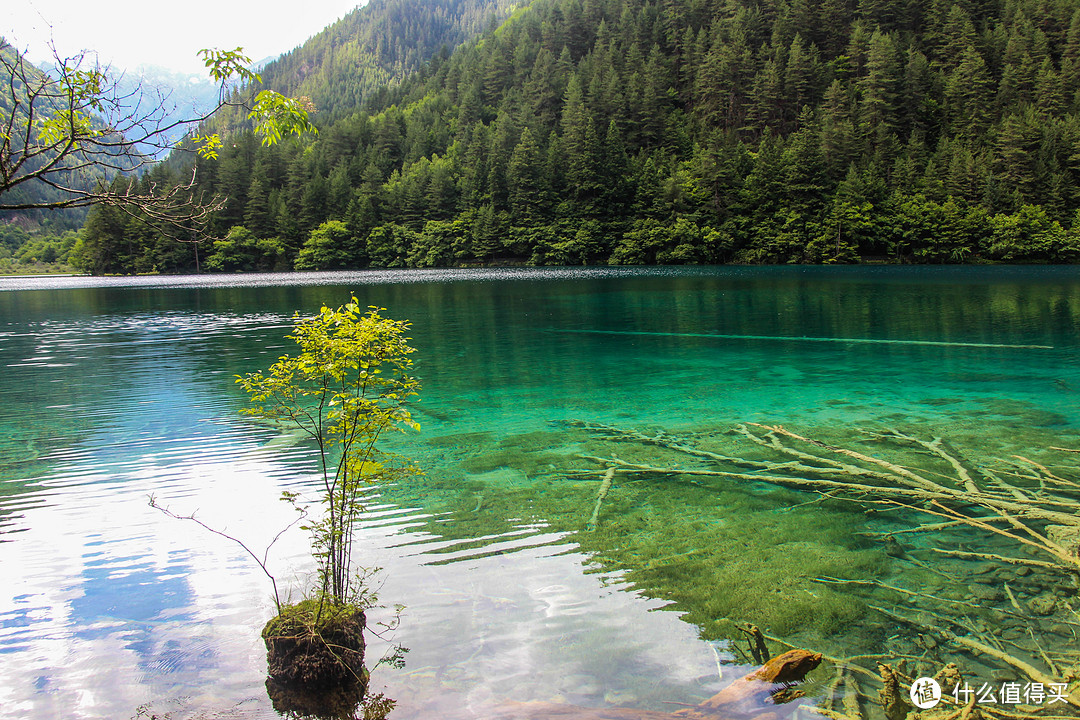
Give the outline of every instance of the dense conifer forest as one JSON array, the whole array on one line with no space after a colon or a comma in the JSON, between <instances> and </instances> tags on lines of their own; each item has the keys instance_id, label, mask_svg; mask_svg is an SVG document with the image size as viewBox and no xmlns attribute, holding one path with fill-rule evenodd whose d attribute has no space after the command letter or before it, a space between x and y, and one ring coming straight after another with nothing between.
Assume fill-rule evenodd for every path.
<instances>
[{"instance_id":1,"label":"dense conifer forest","mask_svg":"<svg viewBox=\"0 0 1080 720\"><path fill-rule=\"evenodd\" d=\"M112 208L93 209L72 256L95 273L172 272L201 268L221 271L439 266L502 263L569 264L918 262L1076 262L1080 252L1080 11L1072 0L909 0L536 0L456 50L437 49L421 69L399 83L357 93L349 85L364 75L352 51L333 56L334 41L326 40L303 62L304 48L280 65L288 90L307 94L323 104L318 137L264 149L249 131L233 134L217 160L197 160L201 192L228 198L207 240L180 244ZM176 159L152 173L165 182L180 164Z\"/></svg>"}]
</instances>

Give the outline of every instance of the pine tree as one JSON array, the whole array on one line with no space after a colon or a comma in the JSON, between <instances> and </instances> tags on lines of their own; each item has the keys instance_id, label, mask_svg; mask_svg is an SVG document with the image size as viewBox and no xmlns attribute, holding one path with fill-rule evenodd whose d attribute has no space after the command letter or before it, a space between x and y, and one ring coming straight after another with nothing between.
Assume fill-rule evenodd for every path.
<instances>
[{"instance_id":1,"label":"pine tree","mask_svg":"<svg viewBox=\"0 0 1080 720\"><path fill-rule=\"evenodd\" d=\"M929 61L924 54L913 48L909 48L904 73L900 119L900 133L906 135L917 133L923 136L937 131L940 120L933 98L934 92L933 75Z\"/></svg>"},{"instance_id":2,"label":"pine tree","mask_svg":"<svg viewBox=\"0 0 1080 720\"><path fill-rule=\"evenodd\" d=\"M810 101L814 83L813 70L813 62L808 49L804 48L802 35L796 34L790 45L784 79L784 101L787 118L791 121L800 114L805 103Z\"/></svg>"},{"instance_id":3,"label":"pine tree","mask_svg":"<svg viewBox=\"0 0 1080 720\"><path fill-rule=\"evenodd\" d=\"M432 161L430 181L426 193L427 219L451 219L457 211L457 188L454 178L454 171L450 161L445 158L438 158Z\"/></svg>"},{"instance_id":4,"label":"pine tree","mask_svg":"<svg viewBox=\"0 0 1080 720\"><path fill-rule=\"evenodd\" d=\"M487 196L499 211L508 209L507 170L512 152L517 143L519 133L512 119L505 113L501 113L493 125L488 157Z\"/></svg>"},{"instance_id":5,"label":"pine tree","mask_svg":"<svg viewBox=\"0 0 1080 720\"><path fill-rule=\"evenodd\" d=\"M966 9L961 4L953 4L950 8L941 31L941 35L937 42L938 57L942 66L947 70L952 70L959 64L966 50L974 46L976 38L976 30Z\"/></svg>"},{"instance_id":6,"label":"pine tree","mask_svg":"<svg viewBox=\"0 0 1080 720\"><path fill-rule=\"evenodd\" d=\"M859 110L859 119L862 132L868 140L871 151L878 151L887 145L899 125L897 103L901 88L899 60L894 39L890 35L876 30L871 37L866 66L866 76L858 82L861 99Z\"/></svg>"},{"instance_id":7,"label":"pine tree","mask_svg":"<svg viewBox=\"0 0 1080 720\"><path fill-rule=\"evenodd\" d=\"M974 47L969 46L963 53L959 64L949 77L946 85L945 96L947 107L946 112L953 129L962 137L969 140L973 139L984 131L988 123L992 83L984 60Z\"/></svg>"},{"instance_id":8,"label":"pine tree","mask_svg":"<svg viewBox=\"0 0 1080 720\"><path fill-rule=\"evenodd\" d=\"M747 121L760 131L773 127L778 124L783 87L782 78L777 61L769 59L754 79L751 97L755 100L747 116Z\"/></svg>"},{"instance_id":9,"label":"pine tree","mask_svg":"<svg viewBox=\"0 0 1080 720\"><path fill-rule=\"evenodd\" d=\"M540 150L530 129L525 128L511 156L507 170L507 184L509 188L509 205L512 218L519 223L531 223L539 218L544 195L543 188L542 165Z\"/></svg>"},{"instance_id":10,"label":"pine tree","mask_svg":"<svg viewBox=\"0 0 1080 720\"><path fill-rule=\"evenodd\" d=\"M266 238L273 236L273 219L270 213L269 194L266 190L262 179L259 174L253 172L247 195L248 199L243 216L244 225L258 238Z\"/></svg>"},{"instance_id":11,"label":"pine tree","mask_svg":"<svg viewBox=\"0 0 1080 720\"><path fill-rule=\"evenodd\" d=\"M1061 114L1065 107L1064 88L1061 77L1054 69L1053 61L1049 58L1045 58L1042 63L1035 80L1035 105L1044 117L1056 116Z\"/></svg>"},{"instance_id":12,"label":"pine tree","mask_svg":"<svg viewBox=\"0 0 1080 720\"><path fill-rule=\"evenodd\" d=\"M587 198L591 192L592 160L589 156L586 134L590 119L585 108L580 80L576 74L569 79L563 105L561 120L561 148L564 155L568 188L575 197Z\"/></svg>"},{"instance_id":13,"label":"pine tree","mask_svg":"<svg viewBox=\"0 0 1080 720\"><path fill-rule=\"evenodd\" d=\"M630 164L620 130L613 118L609 123L603 141L603 146L600 155L599 171L601 180L599 203L601 210L610 218L622 218L631 197L631 189L628 185Z\"/></svg>"}]
</instances>

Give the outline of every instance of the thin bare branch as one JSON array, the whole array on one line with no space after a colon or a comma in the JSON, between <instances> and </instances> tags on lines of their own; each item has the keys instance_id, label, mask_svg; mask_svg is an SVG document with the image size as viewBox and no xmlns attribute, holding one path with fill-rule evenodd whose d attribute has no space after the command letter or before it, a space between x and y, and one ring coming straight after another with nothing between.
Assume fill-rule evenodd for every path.
<instances>
[{"instance_id":1,"label":"thin bare branch","mask_svg":"<svg viewBox=\"0 0 1080 720\"><path fill-rule=\"evenodd\" d=\"M306 517L306 511L302 511L296 519L277 533L265 549L261 558L246 544L241 540L222 531L212 527L195 517L194 513L187 515L179 515L173 512L166 506L159 505L154 495L149 495L149 505L166 515L174 519L191 521L210 532L233 542L240 546L256 563L271 582L273 588L275 605L280 614L282 607L281 599L275 577L269 572L267 560L270 550L282 535L301 521Z\"/></svg>"}]
</instances>

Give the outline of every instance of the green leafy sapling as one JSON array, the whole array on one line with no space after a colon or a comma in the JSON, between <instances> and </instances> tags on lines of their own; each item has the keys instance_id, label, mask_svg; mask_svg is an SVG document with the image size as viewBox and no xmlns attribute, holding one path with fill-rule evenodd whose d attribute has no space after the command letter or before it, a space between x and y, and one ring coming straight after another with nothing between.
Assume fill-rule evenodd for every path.
<instances>
[{"instance_id":1,"label":"green leafy sapling","mask_svg":"<svg viewBox=\"0 0 1080 720\"><path fill-rule=\"evenodd\" d=\"M412 376L407 322L391 320L380 315L381 309L372 307L363 312L354 296L349 303L336 309L324 307L312 318L294 317L294 331L289 337L299 345L299 354L282 356L266 371L237 376L237 382L250 396L252 404L244 413L298 428L308 435L318 447L320 467L320 515L303 526L312 533L313 551L318 563L320 601L336 604L358 603L363 591L354 571L354 523L363 510L362 491L372 483L393 479L416 469L379 449L378 442L386 433L419 427L406 407L407 401L418 394L420 383ZM286 498L295 504L299 497Z\"/></svg>"}]
</instances>

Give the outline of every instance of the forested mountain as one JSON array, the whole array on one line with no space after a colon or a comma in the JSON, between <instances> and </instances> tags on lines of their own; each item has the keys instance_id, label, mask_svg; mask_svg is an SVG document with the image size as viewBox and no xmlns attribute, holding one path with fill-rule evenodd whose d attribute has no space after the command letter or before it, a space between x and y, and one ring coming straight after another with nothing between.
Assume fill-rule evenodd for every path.
<instances>
[{"instance_id":1,"label":"forested mountain","mask_svg":"<svg viewBox=\"0 0 1080 720\"><path fill-rule=\"evenodd\" d=\"M309 145L263 148L249 135L237 136L217 162L199 162L203 189L229 198L215 222L218 239L203 246L210 266L221 269L417 266L523 261L537 263L850 262L866 257L921 262L996 261L1077 261L1080 257L1080 13L1073 0L908 0L536 0L501 25L367 102L363 110L326 123ZM91 218L83 239L96 270L188 269L191 247L164 264L145 254L122 266L104 261L132 236Z\"/></svg>"},{"instance_id":2,"label":"forested mountain","mask_svg":"<svg viewBox=\"0 0 1080 720\"><path fill-rule=\"evenodd\" d=\"M400 81L442 48L452 48L503 20L513 8L507 0L375 0L345 16L300 47L272 61L258 63L265 83L243 90L232 99L243 102L243 94L254 95L258 90L279 88L292 95L307 94L318 102L320 122L326 123L337 114L354 111L367 93ZM219 88L207 77L193 77L151 66L142 66L115 78L119 95L147 107L162 105L162 126L179 119L197 117L217 105ZM12 256L40 258L43 254L30 238L40 235L50 250L43 255L66 254L67 238L53 237L58 230L83 225L86 209L66 210L40 210L0 213L0 223L16 223L0 242L0 264ZM202 131L249 127L241 107L224 107ZM138 271L174 266L140 242L132 256L141 258ZM44 185L26 186L8 195L22 201L56 200L58 195ZM159 170L159 176L190 170L185 159L178 158ZM165 141L180 140L185 128L180 126L177 133L162 135ZM182 262L195 264L194 250L189 247ZM137 269L121 262L127 273ZM102 210L103 215L113 215L117 212ZM0 77L0 86L9 86Z\"/></svg>"},{"instance_id":3,"label":"forested mountain","mask_svg":"<svg viewBox=\"0 0 1080 720\"><path fill-rule=\"evenodd\" d=\"M503 21L514 7L510 0L370 0L312 37L302 45L258 68L262 83L241 91L234 99L238 104L247 104L258 91L269 89L291 97L305 96L313 101L319 123L325 125L356 111L366 99L371 100L419 70L438 52L447 52ZM224 108L203 130L230 134L247 127L244 111L238 108Z\"/></svg>"},{"instance_id":4,"label":"forested mountain","mask_svg":"<svg viewBox=\"0 0 1080 720\"><path fill-rule=\"evenodd\" d=\"M505 19L513 7L511 0L372 0L351 12L310 39L306 43L265 66L260 72L265 87L289 96L303 95L311 98L324 121L356 110L373 91L395 84L422 66L443 47L449 51Z\"/></svg>"}]
</instances>

